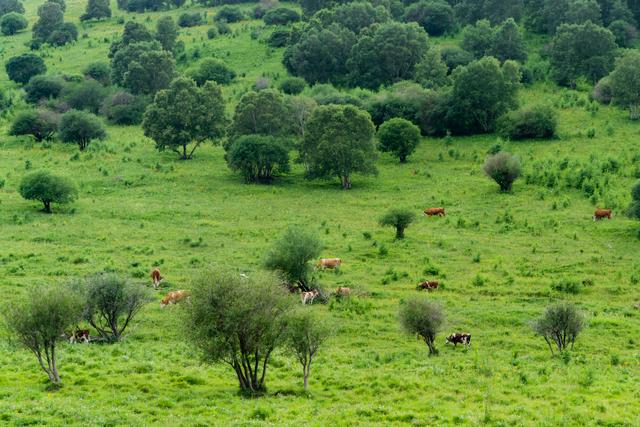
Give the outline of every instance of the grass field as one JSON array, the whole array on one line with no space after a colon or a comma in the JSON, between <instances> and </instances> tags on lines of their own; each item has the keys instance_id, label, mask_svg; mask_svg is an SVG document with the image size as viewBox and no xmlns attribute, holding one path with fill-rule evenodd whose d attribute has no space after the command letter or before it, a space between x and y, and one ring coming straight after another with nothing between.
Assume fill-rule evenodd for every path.
<instances>
[{"instance_id":1,"label":"grass field","mask_svg":"<svg viewBox=\"0 0 640 427\"><path fill-rule=\"evenodd\" d=\"M496 142L496 136L424 140L405 166L384 154L378 162L380 176L355 179L352 191L341 191L338 182L305 182L301 167L271 186L246 185L226 168L221 147L204 146L192 161L178 161L173 153L159 153L138 127L108 127L109 138L78 155L77 147L58 143L41 145L5 135L9 116L0 122L0 178L7 182L0 192L0 285L7 305L30 285L58 283L105 269L116 270L144 283L152 266L159 265L172 289L189 289L191 277L206 266L232 267L247 273L260 269L267 249L291 223L317 231L326 247L322 256L343 258L340 273L322 273L319 280L327 289L348 285L359 294L346 304L315 305L309 309L326 311L340 328L321 351L312 369L309 394L303 392L301 369L293 358L277 353L268 369L268 396L249 400L238 395L236 378L227 366L203 366L181 336L176 309L160 310L160 296L143 310L124 341L114 345L63 345L60 364L64 387L50 392L33 356L0 340L0 424L109 426L302 425L335 426L406 425L640 426L640 312L632 307L640 300L640 224L624 217L640 153L640 126L628 121L625 112L605 106L593 114L552 86L539 85L521 92L523 102L546 101L560 106L560 138L549 142L501 142L504 148L521 156L526 175L534 174L538 160L581 162L595 166L614 158L621 167L600 177L606 188L591 201L580 191L560 186L549 188L520 179L511 194L501 194L480 170L487 152ZM272 51L250 37L248 27L260 25L256 22L233 24L239 35L206 41L206 26L181 31L188 49L222 56L242 77L224 93L234 101L259 75L284 76L280 51ZM470 349L444 347L444 333L437 338L441 356L429 358L424 343L402 333L396 316L400 300L415 296L417 282L436 277L445 286L429 296L443 303L447 316L445 332L468 331L474 336ZM551 301L571 300L587 312L589 323L569 358L552 358L543 340L533 335L529 324ZM41 214L39 204L22 200L16 189L26 171L45 168L73 178L81 188L79 201L50 215ZM50 72L79 73L88 62L106 58L109 42L121 30L115 19L81 29L89 35L72 46L46 50ZM425 207L446 206L447 218L419 218L408 230L405 241L395 242L392 229L381 229L376 221L389 207L404 206L419 214ZM1 60L27 50L28 32L0 40ZM553 284L565 280L593 282L575 296L552 290ZM595 205L614 207L614 219L595 223L590 219ZM66 20L77 21L85 2L69 0ZM154 20L163 13L135 14L137 21ZM32 23L38 2L28 0L25 4ZM2 66L1 85L9 86ZM588 128L597 130L594 138L586 137Z\"/></svg>"}]
</instances>

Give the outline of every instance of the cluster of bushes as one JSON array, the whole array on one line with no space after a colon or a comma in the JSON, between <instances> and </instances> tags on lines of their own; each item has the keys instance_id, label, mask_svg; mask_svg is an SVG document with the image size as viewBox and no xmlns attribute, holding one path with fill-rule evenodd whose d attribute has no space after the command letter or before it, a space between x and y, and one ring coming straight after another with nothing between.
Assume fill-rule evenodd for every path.
<instances>
[{"instance_id":1,"label":"cluster of bushes","mask_svg":"<svg viewBox=\"0 0 640 427\"><path fill-rule=\"evenodd\" d=\"M184 28L188 27L192 27L202 25L204 21L202 15L198 12L194 12L190 13L186 12L180 15L178 19L178 25Z\"/></svg>"},{"instance_id":2,"label":"cluster of bushes","mask_svg":"<svg viewBox=\"0 0 640 427\"><path fill-rule=\"evenodd\" d=\"M64 22L64 14L66 7L64 0L48 0L37 8L38 20L33 26L31 47L36 49L45 43L55 46L61 46L76 41L78 37L78 31L74 23Z\"/></svg>"},{"instance_id":3,"label":"cluster of bushes","mask_svg":"<svg viewBox=\"0 0 640 427\"><path fill-rule=\"evenodd\" d=\"M0 34L7 36L13 35L18 32L27 28L28 22L24 16L25 10L23 5L20 0L0 0Z\"/></svg>"}]
</instances>

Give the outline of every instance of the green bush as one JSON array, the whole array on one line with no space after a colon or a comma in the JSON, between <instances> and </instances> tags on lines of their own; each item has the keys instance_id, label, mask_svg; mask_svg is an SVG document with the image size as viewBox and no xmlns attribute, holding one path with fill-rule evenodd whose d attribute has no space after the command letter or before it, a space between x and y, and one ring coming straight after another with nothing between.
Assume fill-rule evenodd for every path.
<instances>
[{"instance_id":1,"label":"green bush","mask_svg":"<svg viewBox=\"0 0 640 427\"><path fill-rule=\"evenodd\" d=\"M217 27L209 27L207 31L207 38L211 40L211 39L215 39L219 34L218 29Z\"/></svg>"},{"instance_id":2,"label":"green bush","mask_svg":"<svg viewBox=\"0 0 640 427\"><path fill-rule=\"evenodd\" d=\"M244 19L244 13L239 7L235 6L222 6L217 13L214 18L215 21L230 23L238 22Z\"/></svg>"},{"instance_id":3,"label":"green bush","mask_svg":"<svg viewBox=\"0 0 640 427\"><path fill-rule=\"evenodd\" d=\"M29 80L28 84L24 86L25 96L25 100L30 103L37 103L44 99L50 99L59 97L62 91L65 86L65 82L59 76L41 75L36 75Z\"/></svg>"},{"instance_id":4,"label":"green bush","mask_svg":"<svg viewBox=\"0 0 640 427\"><path fill-rule=\"evenodd\" d=\"M405 230L415 219L415 215L412 211L405 209L398 208L394 208L389 211L378 221L381 226L393 226L396 230L396 239L400 239L404 238L404 234Z\"/></svg>"},{"instance_id":5,"label":"green bush","mask_svg":"<svg viewBox=\"0 0 640 427\"><path fill-rule=\"evenodd\" d=\"M311 275L313 268L310 262L319 256L323 246L316 234L296 227L290 227L274 245L267 255L265 262L265 267L280 273L289 284L300 287L301 290L306 291L312 289L313 279Z\"/></svg>"},{"instance_id":6,"label":"green bush","mask_svg":"<svg viewBox=\"0 0 640 427\"><path fill-rule=\"evenodd\" d=\"M205 82L210 81L214 81L219 84L228 84L236 78L236 73L230 67L220 60L212 58L206 58L200 62L200 64L195 68L189 70L186 74L190 77L200 86L204 85Z\"/></svg>"},{"instance_id":7,"label":"green bush","mask_svg":"<svg viewBox=\"0 0 640 427\"><path fill-rule=\"evenodd\" d=\"M530 139L547 139L555 137L557 126L557 114L555 110L548 106L538 105L536 106L523 108L519 110L510 112L504 115L498 120L497 125L498 133L505 138L513 140Z\"/></svg>"},{"instance_id":8,"label":"green bush","mask_svg":"<svg viewBox=\"0 0 640 427\"><path fill-rule=\"evenodd\" d=\"M441 329L444 322L445 316L444 312L441 306L437 303L425 298L418 299L413 299L404 303L400 307L400 311L399 315L401 324L404 330L411 335L416 335L424 340L428 347L430 356L439 354L435 346L435 340L436 336Z\"/></svg>"},{"instance_id":9,"label":"green bush","mask_svg":"<svg viewBox=\"0 0 640 427\"><path fill-rule=\"evenodd\" d=\"M21 14L14 12L12 12L5 15L0 18L0 32L4 35L8 36L13 35L22 30L26 29L28 25L28 22L25 17Z\"/></svg>"},{"instance_id":10,"label":"green bush","mask_svg":"<svg viewBox=\"0 0 640 427\"><path fill-rule=\"evenodd\" d=\"M289 163L289 156L287 144L282 141L271 136L253 135L246 135L238 138L231 143L227 148L227 152L225 156L228 165L231 170L242 173L246 182L251 183L269 183L277 176L289 172L290 168Z\"/></svg>"},{"instance_id":11,"label":"green bush","mask_svg":"<svg viewBox=\"0 0 640 427\"><path fill-rule=\"evenodd\" d=\"M263 19L266 25L285 25L291 23L296 22L300 20L300 14L295 10L283 7L279 7L268 10L264 15Z\"/></svg>"},{"instance_id":12,"label":"green bush","mask_svg":"<svg viewBox=\"0 0 640 427\"><path fill-rule=\"evenodd\" d=\"M83 71L84 76L95 80L106 86L110 85L111 81L111 69L108 63L103 61L97 61L89 64Z\"/></svg>"},{"instance_id":13,"label":"green bush","mask_svg":"<svg viewBox=\"0 0 640 427\"><path fill-rule=\"evenodd\" d=\"M5 69L10 80L22 84L26 84L33 76L46 73L47 69L43 59L35 54L28 53L9 58L5 65Z\"/></svg>"},{"instance_id":14,"label":"green bush","mask_svg":"<svg viewBox=\"0 0 640 427\"><path fill-rule=\"evenodd\" d=\"M180 15L178 19L178 26L185 28L188 27L192 27L202 25L203 23L202 15L198 12L188 13L185 12Z\"/></svg>"},{"instance_id":15,"label":"green bush","mask_svg":"<svg viewBox=\"0 0 640 427\"><path fill-rule=\"evenodd\" d=\"M284 47L288 45L290 41L291 37L291 30L287 28L278 28L273 31L270 35L267 40L267 44L271 47L276 48Z\"/></svg>"},{"instance_id":16,"label":"green bush","mask_svg":"<svg viewBox=\"0 0 640 427\"><path fill-rule=\"evenodd\" d=\"M32 135L37 141L48 140L52 138L58 127L59 118L56 113L46 110L31 110L21 112L14 118L9 131L10 135L18 136L23 135Z\"/></svg>"},{"instance_id":17,"label":"green bush","mask_svg":"<svg viewBox=\"0 0 640 427\"><path fill-rule=\"evenodd\" d=\"M80 150L84 150L92 140L101 140L106 138L106 132L100 120L93 114L81 111L71 110L62 115L59 127L59 135L61 140L65 142L78 143Z\"/></svg>"},{"instance_id":18,"label":"green bush","mask_svg":"<svg viewBox=\"0 0 640 427\"><path fill-rule=\"evenodd\" d=\"M409 121L401 118L393 118L383 123L378 130L377 135L379 142L379 147L382 152L390 152L397 157L401 163L406 162L407 157L413 153L417 147L420 141L420 129Z\"/></svg>"},{"instance_id":19,"label":"green bush","mask_svg":"<svg viewBox=\"0 0 640 427\"><path fill-rule=\"evenodd\" d=\"M490 155L486 160L483 169L486 175L494 180L500 187L501 191L506 192L510 191L515 180L521 176L521 168L519 160L514 156L509 153L502 151L496 154Z\"/></svg>"},{"instance_id":20,"label":"green bush","mask_svg":"<svg viewBox=\"0 0 640 427\"><path fill-rule=\"evenodd\" d=\"M94 114L98 113L102 104L107 96L108 89L96 80L88 79L79 83L66 85L60 94L60 98L65 101L70 108L74 109L87 111Z\"/></svg>"},{"instance_id":21,"label":"green bush","mask_svg":"<svg viewBox=\"0 0 640 427\"><path fill-rule=\"evenodd\" d=\"M283 93L290 95L297 95L301 93L305 89L307 85L305 80L301 78L297 77L290 77L283 80L280 84L280 88Z\"/></svg>"},{"instance_id":22,"label":"green bush","mask_svg":"<svg viewBox=\"0 0 640 427\"><path fill-rule=\"evenodd\" d=\"M44 207L43 211L47 213L51 213L51 203L57 203L64 204L72 202L77 199L78 192L76 186L68 178L55 175L48 171L37 171L24 176L19 187L19 192L22 197L27 200L37 200L43 203Z\"/></svg>"},{"instance_id":23,"label":"green bush","mask_svg":"<svg viewBox=\"0 0 640 427\"><path fill-rule=\"evenodd\" d=\"M125 91L118 91L105 99L101 107L100 111L109 123L121 125L134 125L141 124L146 107L151 103L150 97L146 96L135 96Z\"/></svg>"},{"instance_id":24,"label":"green bush","mask_svg":"<svg viewBox=\"0 0 640 427\"><path fill-rule=\"evenodd\" d=\"M547 307L542 317L536 320L532 325L534 332L544 338L552 354L554 354L552 342L560 354L569 348L573 349L574 343L577 337L584 327L585 323L584 316L574 305L566 303L561 303Z\"/></svg>"}]
</instances>

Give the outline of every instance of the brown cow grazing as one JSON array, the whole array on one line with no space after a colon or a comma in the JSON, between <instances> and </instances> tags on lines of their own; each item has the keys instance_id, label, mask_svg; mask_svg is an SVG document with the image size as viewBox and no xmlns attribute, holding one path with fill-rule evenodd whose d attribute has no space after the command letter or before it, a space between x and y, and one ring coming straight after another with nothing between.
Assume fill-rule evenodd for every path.
<instances>
[{"instance_id":1,"label":"brown cow grazing","mask_svg":"<svg viewBox=\"0 0 640 427\"><path fill-rule=\"evenodd\" d=\"M338 268L341 264L341 259L339 258L329 258L325 259L323 258L317 263L316 267L318 268L325 269L330 268L328 269L333 269Z\"/></svg>"},{"instance_id":2,"label":"brown cow grazing","mask_svg":"<svg viewBox=\"0 0 640 427\"><path fill-rule=\"evenodd\" d=\"M451 343L452 343L456 348L458 343L462 344L465 346L469 346L470 344L471 338L471 334L467 333L454 333L450 335L446 338L446 340L445 345Z\"/></svg>"},{"instance_id":3,"label":"brown cow grazing","mask_svg":"<svg viewBox=\"0 0 640 427\"><path fill-rule=\"evenodd\" d=\"M89 330L78 329L69 335L69 342L72 344L83 341L85 343L89 343L90 339L90 334Z\"/></svg>"},{"instance_id":4,"label":"brown cow grazing","mask_svg":"<svg viewBox=\"0 0 640 427\"><path fill-rule=\"evenodd\" d=\"M150 276L151 277L154 289L157 289L159 284L163 279L163 278L160 272L159 268L154 268L151 273Z\"/></svg>"},{"instance_id":5,"label":"brown cow grazing","mask_svg":"<svg viewBox=\"0 0 640 427\"><path fill-rule=\"evenodd\" d=\"M179 291L170 292L162 299L161 304L161 308L171 304L177 304L178 302L187 298L190 296L190 292L183 290L177 290Z\"/></svg>"},{"instance_id":6,"label":"brown cow grazing","mask_svg":"<svg viewBox=\"0 0 640 427\"><path fill-rule=\"evenodd\" d=\"M429 208L424 210L424 215L429 216L435 216L444 217L445 215L445 208L439 207L437 208Z\"/></svg>"},{"instance_id":7,"label":"brown cow grazing","mask_svg":"<svg viewBox=\"0 0 640 427\"><path fill-rule=\"evenodd\" d=\"M308 303L312 304L314 300L319 294L320 293L316 290L311 290L313 291L303 292L301 294L301 301L304 306Z\"/></svg>"},{"instance_id":8,"label":"brown cow grazing","mask_svg":"<svg viewBox=\"0 0 640 427\"><path fill-rule=\"evenodd\" d=\"M349 297L351 291L349 287L338 287L335 294L336 294L337 297Z\"/></svg>"},{"instance_id":9,"label":"brown cow grazing","mask_svg":"<svg viewBox=\"0 0 640 427\"><path fill-rule=\"evenodd\" d=\"M594 221L606 218L611 219L612 215L612 210L610 209L599 209L599 208L595 210L593 217L593 221Z\"/></svg>"},{"instance_id":10,"label":"brown cow grazing","mask_svg":"<svg viewBox=\"0 0 640 427\"><path fill-rule=\"evenodd\" d=\"M427 290L429 291L438 289L439 285L439 281L425 281L421 283L417 286L418 291L419 290Z\"/></svg>"}]
</instances>

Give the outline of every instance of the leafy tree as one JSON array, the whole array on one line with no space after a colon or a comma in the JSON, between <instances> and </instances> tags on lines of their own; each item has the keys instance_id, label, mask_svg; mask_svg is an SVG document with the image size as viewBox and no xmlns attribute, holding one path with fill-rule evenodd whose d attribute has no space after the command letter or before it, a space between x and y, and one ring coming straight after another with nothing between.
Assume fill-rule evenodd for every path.
<instances>
[{"instance_id":1,"label":"leafy tree","mask_svg":"<svg viewBox=\"0 0 640 427\"><path fill-rule=\"evenodd\" d=\"M78 143L80 150L84 150L92 140L101 140L106 138L106 132L99 118L92 114L87 112L75 110L70 110L63 114L60 121L59 130L59 138L65 142Z\"/></svg>"},{"instance_id":2,"label":"leafy tree","mask_svg":"<svg viewBox=\"0 0 640 427\"><path fill-rule=\"evenodd\" d=\"M130 282L117 274L104 272L90 277L81 282L75 284L76 289L83 296L84 302L83 318L97 331L101 338L108 342L120 341L130 323L143 307L152 300L148 291L143 285Z\"/></svg>"},{"instance_id":3,"label":"leafy tree","mask_svg":"<svg viewBox=\"0 0 640 427\"><path fill-rule=\"evenodd\" d=\"M403 239L405 230L415 219L415 214L409 210L405 209L398 208L394 208L387 212L384 216L380 218L379 223L382 226L393 226L396 230L396 239Z\"/></svg>"},{"instance_id":4,"label":"leafy tree","mask_svg":"<svg viewBox=\"0 0 640 427\"><path fill-rule=\"evenodd\" d=\"M459 66L465 66L474 61L474 56L469 52L456 46L446 47L441 49L441 53L442 59L447 66L450 74ZM418 69L415 71L418 72Z\"/></svg>"},{"instance_id":5,"label":"leafy tree","mask_svg":"<svg viewBox=\"0 0 640 427\"><path fill-rule=\"evenodd\" d=\"M359 1L355 2L341 4L333 8L325 8L316 13L313 18L321 23L323 27L327 28L333 24L346 28L356 34L360 33L364 29L369 27L374 24L380 24L388 22L391 18L388 11L382 6L375 6L368 2L362 2Z\"/></svg>"},{"instance_id":6,"label":"leafy tree","mask_svg":"<svg viewBox=\"0 0 640 427\"><path fill-rule=\"evenodd\" d=\"M176 74L174 60L171 53L163 50L157 41L151 42L142 42L130 44L118 49L111 62L112 72L112 80L127 89L134 94L141 94L154 95L158 90L167 88Z\"/></svg>"},{"instance_id":7,"label":"leafy tree","mask_svg":"<svg viewBox=\"0 0 640 427\"><path fill-rule=\"evenodd\" d=\"M570 0L568 8L564 15L563 22L571 24L582 24L589 21L595 24L602 24L601 10L597 0Z\"/></svg>"},{"instance_id":8,"label":"leafy tree","mask_svg":"<svg viewBox=\"0 0 640 427\"><path fill-rule=\"evenodd\" d=\"M430 356L437 355L438 351L435 346L435 340L436 336L440 331L444 322L445 316L441 306L437 303L425 298L417 298L408 301L401 305L399 314L401 325L408 334L415 335L424 340L428 347Z\"/></svg>"},{"instance_id":9,"label":"leafy tree","mask_svg":"<svg viewBox=\"0 0 640 427\"><path fill-rule=\"evenodd\" d=\"M110 18L112 14L110 7L109 0L88 0L88 1L85 13L81 15L80 20L83 21L94 19L98 20L106 18Z\"/></svg>"},{"instance_id":10,"label":"leafy tree","mask_svg":"<svg viewBox=\"0 0 640 427\"><path fill-rule=\"evenodd\" d=\"M53 46L62 46L77 40L78 36L78 32L75 24L71 23L64 23L53 31L49 37L46 41Z\"/></svg>"},{"instance_id":11,"label":"leafy tree","mask_svg":"<svg viewBox=\"0 0 640 427\"><path fill-rule=\"evenodd\" d=\"M485 174L496 182L500 187L501 191L506 192L511 191L513 183L521 174L521 168L519 160L514 156L509 153L501 151L487 158L483 167Z\"/></svg>"},{"instance_id":12,"label":"leafy tree","mask_svg":"<svg viewBox=\"0 0 640 427\"><path fill-rule=\"evenodd\" d=\"M234 80L237 74L226 64L222 61L214 58L204 58L197 67L188 71L188 75L201 87L206 81L212 81L222 85L228 84Z\"/></svg>"},{"instance_id":13,"label":"leafy tree","mask_svg":"<svg viewBox=\"0 0 640 427\"><path fill-rule=\"evenodd\" d=\"M615 68L608 78L611 86L612 102L629 110L629 116L631 120L637 120L640 116L640 53L633 50L617 60Z\"/></svg>"},{"instance_id":14,"label":"leafy tree","mask_svg":"<svg viewBox=\"0 0 640 427\"><path fill-rule=\"evenodd\" d=\"M266 89L258 92L248 92L241 98L236 108L230 130L230 133L234 135L248 135L252 134L280 136L285 135L290 133L290 123L289 112L284 98L282 94L276 90L270 89Z\"/></svg>"},{"instance_id":15,"label":"leafy tree","mask_svg":"<svg viewBox=\"0 0 640 427\"><path fill-rule=\"evenodd\" d=\"M367 110L371 115L374 125L378 127L387 121L396 118L402 118L412 122L416 120L420 111L423 102L430 92L414 82L403 81L397 83L385 90L380 92L368 99L365 105Z\"/></svg>"},{"instance_id":16,"label":"leafy tree","mask_svg":"<svg viewBox=\"0 0 640 427\"><path fill-rule=\"evenodd\" d=\"M610 72L613 67L616 47L615 38L610 31L592 23L588 22L580 25L563 24L557 30L556 36L553 38L549 54L553 77L560 85L574 86L577 79L582 76L587 78L591 81L595 82Z\"/></svg>"},{"instance_id":17,"label":"leafy tree","mask_svg":"<svg viewBox=\"0 0 640 427\"><path fill-rule=\"evenodd\" d=\"M189 13L185 12L180 15L178 19L178 26L185 28L186 27L192 27L202 25L203 23L202 15L198 12Z\"/></svg>"},{"instance_id":18,"label":"leafy tree","mask_svg":"<svg viewBox=\"0 0 640 427\"><path fill-rule=\"evenodd\" d=\"M303 12L306 17L310 17L311 16L320 10L325 8L329 9L336 5L339 2L335 0L300 0L300 5Z\"/></svg>"},{"instance_id":19,"label":"leafy tree","mask_svg":"<svg viewBox=\"0 0 640 427\"><path fill-rule=\"evenodd\" d=\"M224 362L232 367L239 382L240 389L245 393L250 394L263 393L266 389L265 381L268 363L274 350L283 344L283 334L285 330L285 317L292 307L292 301L275 276L255 274L245 279L235 272L211 270L202 274L193 282L191 303L185 306L184 325L186 338L201 352L204 361L209 363Z\"/></svg>"},{"instance_id":20,"label":"leafy tree","mask_svg":"<svg viewBox=\"0 0 640 427\"><path fill-rule=\"evenodd\" d=\"M51 203L57 203L64 204L72 202L77 199L77 187L67 178L55 175L48 171L35 171L23 177L19 187L19 192L24 199L29 200L37 200L43 203L44 207L43 211L46 213L51 213Z\"/></svg>"},{"instance_id":21,"label":"leafy tree","mask_svg":"<svg viewBox=\"0 0 640 427\"><path fill-rule=\"evenodd\" d=\"M296 77L290 77L283 80L280 84L280 90L284 93L290 95L297 95L301 93L306 87L306 82L304 79Z\"/></svg>"},{"instance_id":22,"label":"leafy tree","mask_svg":"<svg viewBox=\"0 0 640 427\"><path fill-rule=\"evenodd\" d=\"M413 77L416 66L428 50L427 35L421 27L414 23L407 24L395 23L381 24L371 35L365 35L361 37L353 48L347 64L351 72L350 81L355 85L374 89L382 85L393 83L400 80L408 80Z\"/></svg>"},{"instance_id":23,"label":"leafy tree","mask_svg":"<svg viewBox=\"0 0 640 427\"><path fill-rule=\"evenodd\" d=\"M92 79L100 83L105 86L109 86L111 82L111 69L108 63L101 61L97 61L89 64L83 71L84 76Z\"/></svg>"},{"instance_id":24,"label":"leafy tree","mask_svg":"<svg viewBox=\"0 0 640 427\"><path fill-rule=\"evenodd\" d=\"M24 14L25 10L23 5L20 0L0 0L0 17L7 14L12 13Z\"/></svg>"},{"instance_id":25,"label":"leafy tree","mask_svg":"<svg viewBox=\"0 0 640 427\"><path fill-rule=\"evenodd\" d=\"M225 105L220 87L212 82L207 82L199 89L193 80L185 78L178 78L171 83L170 87L157 93L153 102L145 112L142 125L145 135L156 142L156 147L160 150L169 149L179 154L183 160L191 159L195 150L205 141L222 137L226 126ZM192 149L188 151L188 146L193 143Z\"/></svg>"},{"instance_id":26,"label":"leafy tree","mask_svg":"<svg viewBox=\"0 0 640 427\"><path fill-rule=\"evenodd\" d=\"M114 41L110 46L108 57L113 59L118 51L123 48L136 43L146 42L150 42L154 41L154 38L150 31L142 24L132 21L127 21L124 27L123 33L120 39ZM160 49L160 47L153 46L156 49Z\"/></svg>"},{"instance_id":27,"label":"leafy tree","mask_svg":"<svg viewBox=\"0 0 640 427\"><path fill-rule=\"evenodd\" d=\"M380 144L380 150L384 152L392 152L402 163L406 162L407 157L415 151L420 141L420 129L408 120L401 118L393 118L383 123L380 127L377 134Z\"/></svg>"},{"instance_id":28,"label":"leafy tree","mask_svg":"<svg viewBox=\"0 0 640 427\"><path fill-rule=\"evenodd\" d=\"M287 317L287 326L285 335L288 349L296 358L302 366L303 370L303 381L305 390L308 389L308 381L312 364L319 349L332 334L331 328L327 324L327 320L320 317L315 313L309 310L304 310L298 309Z\"/></svg>"},{"instance_id":29,"label":"leafy tree","mask_svg":"<svg viewBox=\"0 0 640 427\"><path fill-rule=\"evenodd\" d=\"M570 347L572 350L576 338L584 327L585 320L583 315L574 305L567 303L561 303L547 307L543 316L535 321L532 326L535 333L543 337L553 355L553 352L552 342L560 353Z\"/></svg>"},{"instance_id":30,"label":"leafy tree","mask_svg":"<svg viewBox=\"0 0 640 427\"><path fill-rule=\"evenodd\" d=\"M451 81L448 75L449 68L442 58L441 52L438 48L432 47L427 52L421 61L416 66L415 75L414 79L424 87L434 89L449 85Z\"/></svg>"},{"instance_id":31,"label":"leafy tree","mask_svg":"<svg viewBox=\"0 0 640 427\"><path fill-rule=\"evenodd\" d=\"M523 63L527 59L526 46L518 25L512 18L508 18L497 30L494 36L491 51L493 55L502 62L509 60L515 60Z\"/></svg>"},{"instance_id":32,"label":"leafy tree","mask_svg":"<svg viewBox=\"0 0 640 427\"><path fill-rule=\"evenodd\" d=\"M103 85L92 79L73 84L66 85L61 92L60 96L68 105L72 109L89 111L94 114L98 113L103 102L107 95L107 90Z\"/></svg>"},{"instance_id":33,"label":"leafy tree","mask_svg":"<svg viewBox=\"0 0 640 427\"><path fill-rule=\"evenodd\" d=\"M494 35L495 31L488 20L481 20L476 22L473 26L467 26L463 31L463 39L461 45L463 49L469 52L477 59L489 55L493 47L494 41Z\"/></svg>"},{"instance_id":34,"label":"leafy tree","mask_svg":"<svg viewBox=\"0 0 640 427\"><path fill-rule=\"evenodd\" d=\"M135 96L125 91L118 91L105 99L101 108L101 113L109 123L121 125L133 125L140 124L143 119L143 115L147 106L149 105L151 100L148 96Z\"/></svg>"},{"instance_id":35,"label":"leafy tree","mask_svg":"<svg viewBox=\"0 0 640 427\"><path fill-rule=\"evenodd\" d=\"M156 30L155 39L160 42L163 49L170 52L173 52L176 46L177 39L178 35L178 30L174 21L171 16L163 16L157 21L156 26Z\"/></svg>"},{"instance_id":36,"label":"leafy tree","mask_svg":"<svg viewBox=\"0 0 640 427\"><path fill-rule=\"evenodd\" d=\"M306 165L308 179L321 178L339 177L345 190L351 188L351 177L353 173L372 174L377 173L374 163L376 157L373 139L375 128L368 113L350 105L328 105L316 108L307 122L305 134L300 146L300 161Z\"/></svg>"},{"instance_id":37,"label":"leafy tree","mask_svg":"<svg viewBox=\"0 0 640 427\"><path fill-rule=\"evenodd\" d=\"M51 139L57 130L59 118L56 113L46 110L28 110L19 113L14 119L8 134L17 136L22 135L32 135L38 141Z\"/></svg>"},{"instance_id":38,"label":"leafy tree","mask_svg":"<svg viewBox=\"0 0 640 427\"><path fill-rule=\"evenodd\" d=\"M62 383L58 370L58 344L62 339L64 333L71 327L76 325L81 318L82 304L77 296L64 287L48 285L31 288L24 300L10 305L4 315L7 329L19 344L33 353L36 357L40 366L53 384L58 386Z\"/></svg>"},{"instance_id":39,"label":"leafy tree","mask_svg":"<svg viewBox=\"0 0 640 427\"><path fill-rule=\"evenodd\" d=\"M64 11L60 4L51 1L47 1L39 6L37 12L39 19L33 26L32 30L33 34L33 39L42 42L48 41L51 35L63 25L63 18Z\"/></svg>"},{"instance_id":40,"label":"leafy tree","mask_svg":"<svg viewBox=\"0 0 640 427\"><path fill-rule=\"evenodd\" d=\"M548 139L554 137L556 133L557 123L557 113L553 108L542 105L538 105L507 113L498 120L497 127L499 133L504 137L512 140L529 139Z\"/></svg>"},{"instance_id":41,"label":"leafy tree","mask_svg":"<svg viewBox=\"0 0 640 427\"><path fill-rule=\"evenodd\" d=\"M631 218L640 219L640 181L638 181L633 187L631 192L632 200L628 210L628 214Z\"/></svg>"},{"instance_id":42,"label":"leafy tree","mask_svg":"<svg viewBox=\"0 0 640 427\"><path fill-rule=\"evenodd\" d=\"M25 84L34 76L46 73L47 69L43 59L36 55L29 53L23 54L9 58L5 65L5 69L10 80L18 83Z\"/></svg>"},{"instance_id":43,"label":"leafy tree","mask_svg":"<svg viewBox=\"0 0 640 427\"><path fill-rule=\"evenodd\" d=\"M287 98L287 107L289 111L289 116L291 120L293 133L301 137L304 137L305 133L306 124L309 118L317 106L316 100L308 97L296 96Z\"/></svg>"},{"instance_id":44,"label":"leafy tree","mask_svg":"<svg viewBox=\"0 0 640 427\"><path fill-rule=\"evenodd\" d=\"M613 97L611 85L611 79L607 76L601 79L595 86L593 92L593 98L600 103L608 106L611 102Z\"/></svg>"},{"instance_id":45,"label":"leafy tree","mask_svg":"<svg viewBox=\"0 0 640 427\"><path fill-rule=\"evenodd\" d=\"M228 23L233 23L241 21L245 18L243 11L239 7L235 6L226 6L226 5L220 8L214 18L215 21L224 21Z\"/></svg>"},{"instance_id":46,"label":"leafy tree","mask_svg":"<svg viewBox=\"0 0 640 427\"><path fill-rule=\"evenodd\" d=\"M0 19L0 30L2 34L8 36L16 34L18 32L27 28L28 23L26 19L23 15L16 12L12 12L2 16Z\"/></svg>"},{"instance_id":47,"label":"leafy tree","mask_svg":"<svg viewBox=\"0 0 640 427\"><path fill-rule=\"evenodd\" d=\"M64 0L47 0L47 1L58 4L63 12L63 13L66 12L66 1Z\"/></svg>"},{"instance_id":48,"label":"leafy tree","mask_svg":"<svg viewBox=\"0 0 640 427\"><path fill-rule=\"evenodd\" d=\"M44 99L58 98L64 87L64 81L58 76L53 76L40 74L34 76L29 80L28 84L24 86L26 101L30 103L37 103Z\"/></svg>"},{"instance_id":49,"label":"leafy tree","mask_svg":"<svg viewBox=\"0 0 640 427\"><path fill-rule=\"evenodd\" d=\"M313 286L313 279L312 274L313 268L310 262L315 259L320 255L323 246L315 233L310 232L298 227L290 227L274 245L272 249L268 252L265 262L265 267L270 270L280 273L289 284L299 287L301 291L309 291Z\"/></svg>"},{"instance_id":50,"label":"leafy tree","mask_svg":"<svg viewBox=\"0 0 640 427\"><path fill-rule=\"evenodd\" d=\"M286 27L278 27L271 33L267 40L267 45L274 48L278 48L287 46L291 40L291 36L292 32L290 28Z\"/></svg>"},{"instance_id":51,"label":"leafy tree","mask_svg":"<svg viewBox=\"0 0 640 427\"><path fill-rule=\"evenodd\" d=\"M524 0L460 0L454 2L456 15L461 23L472 24L483 19L489 20L494 25L512 17L517 20L520 20L524 9Z\"/></svg>"},{"instance_id":52,"label":"leafy tree","mask_svg":"<svg viewBox=\"0 0 640 427\"><path fill-rule=\"evenodd\" d=\"M245 135L238 138L231 143L227 148L227 152L225 156L229 168L234 171L238 171L242 173L246 182L266 183L270 183L274 177L280 174L289 172L289 155L287 145L282 141L271 136L255 135Z\"/></svg>"},{"instance_id":53,"label":"leafy tree","mask_svg":"<svg viewBox=\"0 0 640 427\"><path fill-rule=\"evenodd\" d=\"M636 27L625 21L621 20L615 20L607 27L614 36L617 45L622 48L632 48L637 38L637 31Z\"/></svg>"},{"instance_id":54,"label":"leafy tree","mask_svg":"<svg viewBox=\"0 0 640 427\"><path fill-rule=\"evenodd\" d=\"M270 25L284 25L299 21L300 19L300 14L295 10L283 7L279 7L277 8L273 8L266 12L263 18L265 24Z\"/></svg>"},{"instance_id":55,"label":"leafy tree","mask_svg":"<svg viewBox=\"0 0 640 427\"><path fill-rule=\"evenodd\" d=\"M441 0L422 0L407 7L404 16L404 22L415 22L422 26L429 35L434 36L440 36L453 30L455 26L455 21L453 8L445 1Z\"/></svg>"}]
</instances>

